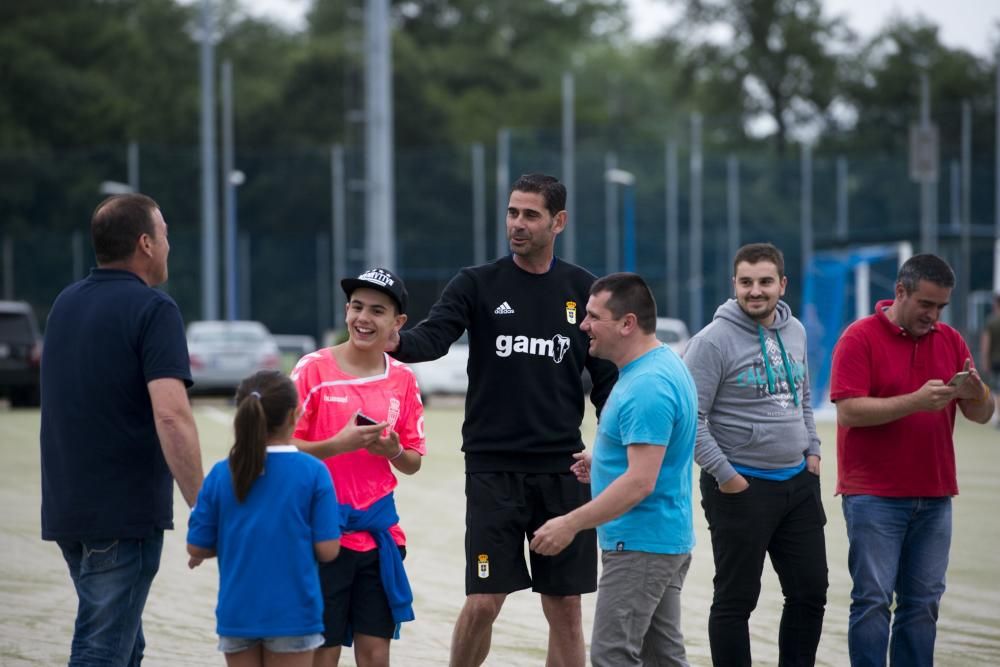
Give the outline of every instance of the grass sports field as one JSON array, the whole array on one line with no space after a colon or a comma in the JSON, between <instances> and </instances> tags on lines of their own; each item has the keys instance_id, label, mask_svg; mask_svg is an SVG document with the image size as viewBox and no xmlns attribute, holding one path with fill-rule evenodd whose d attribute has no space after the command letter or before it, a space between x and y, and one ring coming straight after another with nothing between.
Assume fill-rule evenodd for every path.
<instances>
[{"instance_id":1,"label":"grass sports field","mask_svg":"<svg viewBox=\"0 0 1000 667\"><path fill-rule=\"evenodd\" d=\"M57 545L39 540L40 489L38 455L39 412L0 410L0 665L54 665L66 662L76 604L71 583ZM446 665L452 624L463 602L464 532L463 462L459 447L462 410L437 404L427 410L428 455L418 475L402 480L397 493L402 524L408 535L407 567L415 595L417 621L404 625L402 639L393 645L393 663L404 667ZM1000 665L1000 519L1000 432L990 427L972 425L960 419L956 434L961 494L955 501L953 540L947 590L941 607L936 658L937 666ZM215 648L214 611L218 574L213 560L193 572L187 569L184 545L186 514L178 493L175 502L177 530L167 534L160 572L153 586L144 617L147 666L166 667L224 664ZM850 580L846 570L847 544L839 500L833 496L835 467L833 423L820 424L826 455L822 469L830 572L829 600L817 664L838 667L848 664L846 638ZM535 595L523 592L511 595L495 627L488 666L544 665L546 625ZM712 562L709 538L696 498L695 522L698 544L683 595L685 637L691 665L710 665L706 628L711 594ZM767 564L760 602L751 622L755 663L763 665L777 664L776 639L781 603L778 582ZM232 410L222 404L196 404L206 469L226 454ZM595 596L584 596L585 634L590 635ZM585 440L592 443L593 421L586 423ZM341 664L354 665L349 650Z\"/></svg>"}]
</instances>

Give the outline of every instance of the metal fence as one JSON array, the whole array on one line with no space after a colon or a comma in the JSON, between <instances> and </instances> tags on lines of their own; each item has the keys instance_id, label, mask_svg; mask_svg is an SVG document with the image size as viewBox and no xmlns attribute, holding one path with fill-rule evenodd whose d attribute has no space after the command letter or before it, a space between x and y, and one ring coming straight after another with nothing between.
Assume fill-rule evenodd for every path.
<instances>
[{"instance_id":1,"label":"metal fence","mask_svg":"<svg viewBox=\"0 0 1000 667\"><path fill-rule=\"evenodd\" d=\"M920 189L910 180L907 157L829 154L793 146L784 157L765 152L728 153L698 146L690 131L654 144L616 144L612 150L596 141L581 141L575 150L571 221L576 237L572 250L561 244L557 251L598 274L632 268L645 276L653 287L662 314L683 318L694 331L710 320L716 306L730 294L731 259L735 245L753 241L771 241L784 250L790 283L786 299L799 310L804 256L812 250L908 240L920 251ZM87 226L104 181L130 179L160 203L171 232L170 280L164 288L176 298L188 322L202 316L199 148L143 145L131 154L124 145L50 152L0 153L0 296L32 302L42 322L56 293L94 265ZM274 151L240 150L236 164L247 177L237 194L238 245L235 294L238 317L262 320L274 332L321 335L341 321L335 262L338 253L347 260L342 273L356 274L365 267L363 157L357 150L344 150L343 201L335 201L330 145ZM497 145L460 148L397 149L395 158L397 267L412 294L412 322L419 321L456 269L501 252L507 182L528 171L562 174L563 156L558 131L504 130ZM991 290L994 236L994 161L982 150L964 170L946 158L934 191L938 250L967 281L959 283L953 300L959 325L971 320L963 310L971 292ZM345 214L344 244L334 245L333 212L339 203ZM961 244L965 201L971 245L966 251ZM634 182L608 180L609 167L632 175Z\"/></svg>"}]
</instances>

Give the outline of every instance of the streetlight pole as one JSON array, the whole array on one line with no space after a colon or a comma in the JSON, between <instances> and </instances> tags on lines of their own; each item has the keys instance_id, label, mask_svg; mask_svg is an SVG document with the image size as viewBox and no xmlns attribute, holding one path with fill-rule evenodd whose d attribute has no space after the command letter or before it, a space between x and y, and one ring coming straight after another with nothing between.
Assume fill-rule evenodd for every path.
<instances>
[{"instance_id":1,"label":"streetlight pole","mask_svg":"<svg viewBox=\"0 0 1000 667\"><path fill-rule=\"evenodd\" d=\"M237 205L236 190L245 180L244 173L235 169L235 161L233 103L233 82L232 63L227 60L222 64L221 77L222 94L223 164L222 173L224 187L223 191L224 229L224 257L226 304L226 319L231 321L239 319L237 247L238 230L236 209Z\"/></svg>"},{"instance_id":2,"label":"streetlight pole","mask_svg":"<svg viewBox=\"0 0 1000 667\"><path fill-rule=\"evenodd\" d=\"M605 178L608 183L613 185L619 185L623 187L623 217L624 221L623 238L623 270L635 273L636 267L635 201L634 187L635 183L635 175L631 172L617 168L610 168L605 171Z\"/></svg>"},{"instance_id":3,"label":"streetlight pole","mask_svg":"<svg viewBox=\"0 0 1000 667\"><path fill-rule=\"evenodd\" d=\"M218 289L216 165L214 114L215 103L214 94L214 26L211 0L201 0L200 57L201 105L202 221L202 241L201 254L202 318L206 320L218 320Z\"/></svg>"}]
</instances>

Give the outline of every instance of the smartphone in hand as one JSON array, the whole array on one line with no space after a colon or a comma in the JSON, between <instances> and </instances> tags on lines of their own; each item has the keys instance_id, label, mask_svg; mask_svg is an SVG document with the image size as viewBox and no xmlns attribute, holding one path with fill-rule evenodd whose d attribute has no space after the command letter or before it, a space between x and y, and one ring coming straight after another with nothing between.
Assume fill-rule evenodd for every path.
<instances>
[{"instance_id":1,"label":"smartphone in hand","mask_svg":"<svg viewBox=\"0 0 1000 667\"><path fill-rule=\"evenodd\" d=\"M970 374L970 371L959 371L946 383L950 386L957 387L959 386L967 380Z\"/></svg>"},{"instance_id":2,"label":"smartphone in hand","mask_svg":"<svg viewBox=\"0 0 1000 667\"><path fill-rule=\"evenodd\" d=\"M355 421L356 425L362 426L367 425L373 425L379 423L377 422L360 411L356 413Z\"/></svg>"}]
</instances>

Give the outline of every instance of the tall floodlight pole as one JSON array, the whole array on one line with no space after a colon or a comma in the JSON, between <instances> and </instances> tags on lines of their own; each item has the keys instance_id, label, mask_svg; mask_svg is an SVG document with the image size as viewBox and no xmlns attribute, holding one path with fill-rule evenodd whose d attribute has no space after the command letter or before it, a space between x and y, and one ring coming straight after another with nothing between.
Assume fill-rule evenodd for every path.
<instances>
[{"instance_id":1,"label":"tall floodlight pole","mask_svg":"<svg viewBox=\"0 0 1000 667\"><path fill-rule=\"evenodd\" d=\"M200 57L201 109L202 231L201 263L202 309L202 319L214 320L219 318L218 289L217 206L216 157L216 144L214 120L215 97L214 90L214 23L211 0L201 0Z\"/></svg>"},{"instance_id":2,"label":"tall floodlight pole","mask_svg":"<svg viewBox=\"0 0 1000 667\"><path fill-rule=\"evenodd\" d=\"M485 147L480 143L474 143L471 148L473 211L473 264L478 265L484 264L487 260L487 232L486 228L487 214L485 190Z\"/></svg>"},{"instance_id":3,"label":"tall floodlight pole","mask_svg":"<svg viewBox=\"0 0 1000 667\"><path fill-rule=\"evenodd\" d=\"M836 235L837 239L843 242L847 240L849 231L849 211L848 188L848 163L846 157L841 156L836 159Z\"/></svg>"},{"instance_id":4,"label":"tall floodlight pole","mask_svg":"<svg viewBox=\"0 0 1000 667\"><path fill-rule=\"evenodd\" d=\"M961 220L960 242L961 256L959 282L960 286L959 293L964 297L960 299L961 312L964 317L964 329L968 330L972 324L971 311L968 296L971 291L971 272L970 268L971 260L971 160L972 124L971 103L967 100L963 100L961 104Z\"/></svg>"},{"instance_id":5,"label":"tall floodlight pole","mask_svg":"<svg viewBox=\"0 0 1000 667\"><path fill-rule=\"evenodd\" d=\"M233 107L233 74L231 61L227 60L222 63L221 74L222 118L223 150L222 155L223 202L224 222L223 247L225 282L225 305L226 319L231 321L238 319L238 286L236 188L242 181L242 173L236 171L235 166Z\"/></svg>"},{"instance_id":6,"label":"tall floodlight pole","mask_svg":"<svg viewBox=\"0 0 1000 667\"><path fill-rule=\"evenodd\" d=\"M702 184L703 164L701 139L702 131L702 116L695 112L690 119L691 127L690 182L690 226L689 237L690 269L689 280L690 302L690 320L687 324L691 330L696 331L701 329L703 322L703 255Z\"/></svg>"},{"instance_id":7,"label":"tall floodlight pole","mask_svg":"<svg viewBox=\"0 0 1000 667\"><path fill-rule=\"evenodd\" d=\"M334 144L330 151L331 167L332 259L333 283L338 286L340 279L347 276L346 194L345 172L344 161L344 148L338 144ZM332 327L335 331L341 318L345 316L346 298L341 289L333 289L333 306Z\"/></svg>"},{"instance_id":8,"label":"tall floodlight pole","mask_svg":"<svg viewBox=\"0 0 1000 667\"><path fill-rule=\"evenodd\" d=\"M665 153L665 200L666 222L665 236L666 242L666 277L667 315L676 319L679 315L680 310L679 301L680 297L679 282L679 215L678 170L677 147L676 142L667 139Z\"/></svg>"},{"instance_id":9,"label":"tall floodlight pole","mask_svg":"<svg viewBox=\"0 0 1000 667\"><path fill-rule=\"evenodd\" d=\"M617 186L611 179L605 177L605 273L620 271L619 260L619 228ZM605 175L617 171L617 156L613 151L605 154Z\"/></svg>"},{"instance_id":10,"label":"tall floodlight pole","mask_svg":"<svg viewBox=\"0 0 1000 667\"><path fill-rule=\"evenodd\" d=\"M569 219L568 224L562 233L563 258L570 263L576 263L576 230L579 223L575 217L577 212L574 205L575 187L575 149L574 78L572 73L566 71L562 77L562 181L567 190L566 209L569 213Z\"/></svg>"},{"instance_id":11,"label":"tall floodlight pole","mask_svg":"<svg viewBox=\"0 0 1000 667\"><path fill-rule=\"evenodd\" d=\"M800 219L801 255L801 276L803 280L808 273L812 258L814 245L812 212L813 206L813 175L812 146L807 142L803 142L801 150L801 215Z\"/></svg>"},{"instance_id":12,"label":"tall floodlight pole","mask_svg":"<svg viewBox=\"0 0 1000 667\"><path fill-rule=\"evenodd\" d=\"M509 253L506 235L506 218L510 192L510 161L511 133L508 128L502 128L498 130L497 139L496 192L497 213L496 242L496 257L502 257Z\"/></svg>"},{"instance_id":13,"label":"tall floodlight pole","mask_svg":"<svg viewBox=\"0 0 1000 667\"><path fill-rule=\"evenodd\" d=\"M139 144L135 141L129 141L127 149L127 164L128 184L134 192L140 192L140 159Z\"/></svg>"},{"instance_id":14,"label":"tall floodlight pole","mask_svg":"<svg viewBox=\"0 0 1000 667\"><path fill-rule=\"evenodd\" d=\"M740 224L740 196L739 159L734 155L730 155L727 159L727 248L728 252L727 257L731 259L735 256L739 247L741 235Z\"/></svg>"},{"instance_id":15,"label":"tall floodlight pole","mask_svg":"<svg viewBox=\"0 0 1000 667\"><path fill-rule=\"evenodd\" d=\"M930 173L924 173L920 179L921 203L921 252L930 253L937 253L937 246L936 213L934 185L937 177L932 178ZM932 131L930 117L929 81L925 71L921 75L920 84L921 88L920 125L921 134L923 138L922 142L928 141ZM930 145L923 145L922 152L931 150ZM937 147L935 142L932 150L936 153ZM930 160L930 155L924 157Z\"/></svg>"},{"instance_id":16,"label":"tall floodlight pole","mask_svg":"<svg viewBox=\"0 0 1000 667\"><path fill-rule=\"evenodd\" d=\"M364 19L366 54L365 62L366 168L366 262L368 266L379 266L396 269L394 180L393 173L393 125L391 43L389 0L366 0Z\"/></svg>"}]
</instances>

